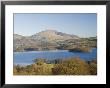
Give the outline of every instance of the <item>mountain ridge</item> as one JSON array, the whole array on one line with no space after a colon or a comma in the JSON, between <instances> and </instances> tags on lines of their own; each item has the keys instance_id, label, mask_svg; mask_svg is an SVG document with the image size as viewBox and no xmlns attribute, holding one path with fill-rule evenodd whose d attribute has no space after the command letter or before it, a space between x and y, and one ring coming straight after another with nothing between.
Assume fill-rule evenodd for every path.
<instances>
[{"instance_id":1,"label":"mountain ridge","mask_svg":"<svg viewBox=\"0 0 110 88\"><path fill-rule=\"evenodd\" d=\"M49 50L62 49L66 49L67 46L71 46L72 43L72 47L74 43L75 45L77 41L82 41L80 40L81 38L76 35L67 34L65 33L59 32L55 30L44 30L46 31L42 31L38 33L36 33L32 35L27 37L28 36L23 36L18 34L14 34L14 51L23 51L28 48L31 49L29 48L33 49L32 48L35 50Z\"/></svg>"},{"instance_id":2,"label":"mountain ridge","mask_svg":"<svg viewBox=\"0 0 110 88\"><path fill-rule=\"evenodd\" d=\"M34 35L34 39L36 35L36 37L40 36L46 39L51 40L62 40L76 38L80 38L78 36L74 35L67 34L65 33L59 32L55 30L47 30L40 32L33 35L32 34L32 38Z\"/></svg>"}]
</instances>

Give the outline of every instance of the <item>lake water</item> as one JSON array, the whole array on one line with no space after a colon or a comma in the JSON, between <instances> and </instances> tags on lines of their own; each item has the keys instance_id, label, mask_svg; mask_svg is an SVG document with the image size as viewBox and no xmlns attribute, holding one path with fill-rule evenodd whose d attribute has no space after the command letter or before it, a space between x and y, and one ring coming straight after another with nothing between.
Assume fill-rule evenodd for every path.
<instances>
[{"instance_id":1,"label":"lake water","mask_svg":"<svg viewBox=\"0 0 110 88\"><path fill-rule=\"evenodd\" d=\"M87 60L91 60L95 58L97 58L97 49L95 48L93 48L91 52L86 53L80 52L70 52L67 50L58 50L44 51L36 51L22 52L14 52L14 64L18 64L23 65L31 64L33 63L32 59L33 60L37 58L53 59L63 59L61 58L65 59L73 57L80 57L82 59Z\"/></svg>"}]
</instances>

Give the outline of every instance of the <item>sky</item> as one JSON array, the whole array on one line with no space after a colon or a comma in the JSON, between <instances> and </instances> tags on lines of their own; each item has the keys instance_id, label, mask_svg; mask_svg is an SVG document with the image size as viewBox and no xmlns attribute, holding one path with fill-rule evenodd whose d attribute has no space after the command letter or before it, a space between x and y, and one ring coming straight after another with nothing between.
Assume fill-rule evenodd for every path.
<instances>
[{"instance_id":1,"label":"sky","mask_svg":"<svg viewBox=\"0 0 110 88\"><path fill-rule=\"evenodd\" d=\"M49 30L58 30L56 31L66 33L68 34L72 34L76 35L80 37L93 37L97 35L97 14L93 13L18 13L14 14L14 34L19 34L25 36L29 36L37 33L42 31Z\"/></svg>"}]
</instances>

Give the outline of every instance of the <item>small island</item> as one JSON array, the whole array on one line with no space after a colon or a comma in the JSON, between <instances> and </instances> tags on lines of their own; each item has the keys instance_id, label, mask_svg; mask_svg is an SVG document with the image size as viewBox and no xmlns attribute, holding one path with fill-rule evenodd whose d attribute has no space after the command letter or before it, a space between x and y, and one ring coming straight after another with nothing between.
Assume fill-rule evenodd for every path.
<instances>
[{"instance_id":1,"label":"small island","mask_svg":"<svg viewBox=\"0 0 110 88\"><path fill-rule=\"evenodd\" d=\"M69 49L69 52L85 52L86 53L91 51L91 48L89 47L79 47L77 48Z\"/></svg>"}]
</instances>

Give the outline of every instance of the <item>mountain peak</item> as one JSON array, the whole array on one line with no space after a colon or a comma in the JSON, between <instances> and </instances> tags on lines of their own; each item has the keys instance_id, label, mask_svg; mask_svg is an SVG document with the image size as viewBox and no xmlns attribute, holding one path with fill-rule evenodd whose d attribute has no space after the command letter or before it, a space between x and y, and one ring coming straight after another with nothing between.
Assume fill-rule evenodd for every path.
<instances>
[{"instance_id":1,"label":"mountain peak","mask_svg":"<svg viewBox=\"0 0 110 88\"><path fill-rule=\"evenodd\" d=\"M32 35L36 38L40 37L50 40L63 40L74 39L78 38L78 36L64 33L63 32L59 32L55 30L51 29L47 29L49 30L45 30L38 33L34 35Z\"/></svg>"},{"instance_id":2,"label":"mountain peak","mask_svg":"<svg viewBox=\"0 0 110 88\"><path fill-rule=\"evenodd\" d=\"M47 29L44 31L41 32L58 32L56 30L48 29Z\"/></svg>"}]
</instances>

